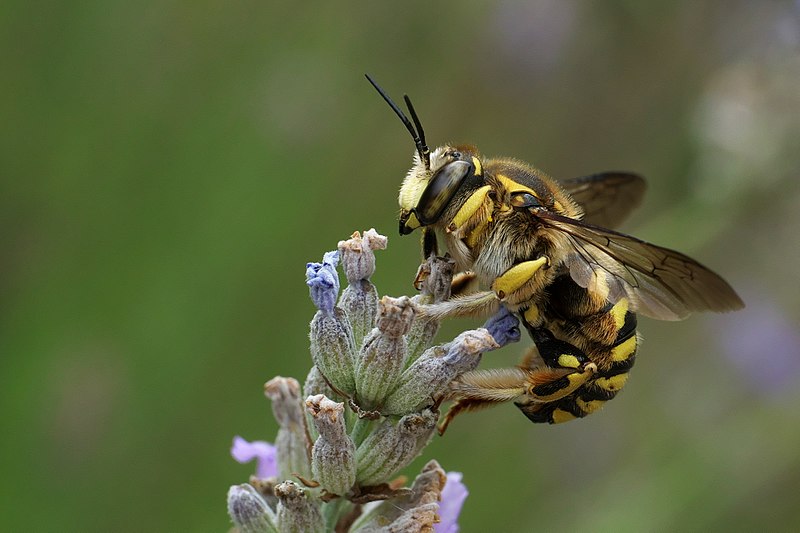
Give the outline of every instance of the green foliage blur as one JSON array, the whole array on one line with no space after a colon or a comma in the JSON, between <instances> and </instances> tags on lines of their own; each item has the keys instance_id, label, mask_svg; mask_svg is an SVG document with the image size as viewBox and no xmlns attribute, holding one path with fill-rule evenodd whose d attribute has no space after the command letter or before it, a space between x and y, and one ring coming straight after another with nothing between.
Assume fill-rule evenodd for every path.
<instances>
[{"instance_id":1,"label":"green foliage blur","mask_svg":"<svg viewBox=\"0 0 800 533\"><path fill-rule=\"evenodd\" d=\"M635 170L649 178L646 204L624 229L642 238L684 251L726 276L749 304L741 313L670 323L640 320L644 343L625 391L597 415L559 426L533 426L511 405L464 416L415 463L409 474L434 457L448 470L462 471L470 493L462 514L461 531L598 531L793 530L800 524L797 488L800 483L800 292L797 281L800 264L800 4L791 1L659 2L336 2L11 2L0 8L0 385L0 531L225 531L229 526L224 500L229 485L244 482L253 470L228 456L233 435L271 441L277 430L261 385L276 374L303 379L309 367L307 325L314 312L304 284L304 266L353 232L374 227L390 237L389 249L379 253L375 282L382 294L410 294L419 256L417 237L396 234L396 194L414 147L405 129L362 76L369 71L393 96L412 95L431 145L452 141L475 142L486 155L508 155L529 161L559 178L612 169ZM485 356L486 366L514 365L526 342ZM443 341L478 322L451 323L440 333Z\"/></svg>"}]
</instances>

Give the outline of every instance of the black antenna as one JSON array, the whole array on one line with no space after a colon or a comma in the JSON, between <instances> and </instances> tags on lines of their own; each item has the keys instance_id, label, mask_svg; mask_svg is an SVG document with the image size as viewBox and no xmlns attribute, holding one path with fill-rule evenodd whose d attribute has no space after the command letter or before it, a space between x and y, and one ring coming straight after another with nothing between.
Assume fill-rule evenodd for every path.
<instances>
[{"instance_id":1,"label":"black antenna","mask_svg":"<svg viewBox=\"0 0 800 533\"><path fill-rule=\"evenodd\" d=\"M419 120L414 108L408 95L404 95L404 100L414 122L419 137L418 142L416 139L418 151L420 150L420 143L421 145L421 150L420 154L426 163L426 168L430 168L429 162L430 156L429 158L430 151L427 145L424 132L420 120Z\"/></svg>"},{"instance_id":2,"label":"black antenna","mask_svg":"<svg viewBox=\"0 0 800 533\"><path fill-rule=\"evenodd\" d=\"M424 132L414 109L408 96L403 96L416 126L416 131L411 122L403 112L378 84L367 73L365 75L367 79L394 111L404 124L414 140L418 153L425 165L426 169L430 169L430 151L424 140Z\"/></svg>"}]
</instances>

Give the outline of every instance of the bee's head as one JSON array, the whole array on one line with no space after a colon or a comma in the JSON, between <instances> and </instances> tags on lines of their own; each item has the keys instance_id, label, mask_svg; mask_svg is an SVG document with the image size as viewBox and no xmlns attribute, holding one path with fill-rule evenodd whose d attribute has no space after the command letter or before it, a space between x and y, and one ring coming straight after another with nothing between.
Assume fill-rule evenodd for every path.
<instances>
[{"instance_id":1,"label":"bee's head","mask_svg":"<svg viewBox=\"0 0 800 533\"><path fill-rule=\"evenodd\" d=\"M410 133L415 143L414 163L402 184L399 196L401 210L399 222L401 235L409 234L416 228L433 224L439 221L443 212L453 200L463 184L472 178L481 176L482 168L475 148L471 146L442 146L431 152L426 143L423 129L409 97L404 94L404 101L413 120L413 124L403 112L385 92L370 76L366 75L368 80L400 118Z\"/></svg>"},{"instance_id":2,"label":"bee's head","mask_svg":"<svg viewBox=\"0 0 800 533\"><path fill-rule=\"evenodd\" d=\"M430 168L426 168L417 154L414 158L414 164L404 180L399 193L400 215L400 234L409 234L416 228L435 224L439 222L445 210L455 201L459 201L465 199L464 188L476 181L482 180L482 166L474 146L450 146L446 145L433 150L430 159Z\"/></svg>"}]
</instances>

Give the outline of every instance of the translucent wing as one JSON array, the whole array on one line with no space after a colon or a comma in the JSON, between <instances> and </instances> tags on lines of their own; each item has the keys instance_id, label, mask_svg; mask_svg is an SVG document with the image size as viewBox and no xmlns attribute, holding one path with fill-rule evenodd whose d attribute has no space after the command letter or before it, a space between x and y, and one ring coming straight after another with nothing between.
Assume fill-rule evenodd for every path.
<instances>
[{"instance_id":1,"label":"translucent wing","mask_svg":"<svg viewBox=\"0 0 800 533\"><path fill-rule=\"evenodd\" d=\"M628 297L638 313L661 320L676 320L684 318L693 311L710 311L723 312L742 308L744 304L737 294L721 277L694 260L679 252L651 244L631 236L545 211L530 210L545 226L559 231L569 240L574 250L565 261L573 280L583 288L597 288L598 278L608 285L609 300L615 302L624 296Z\"/></svg>"},{"instance_id":2,"label":"translucent wing","mask_svg":"<svg viewBox=\"0 0 800 533\"><path fill-rule=\"evenodd\" d=\"M646 188L645 180L641 176L630 173L612 171L568 179L559 181L562 186L584 210L583 220L588 223L611 228L618 227L641 202Z\"/></svg>"}]
</instances>

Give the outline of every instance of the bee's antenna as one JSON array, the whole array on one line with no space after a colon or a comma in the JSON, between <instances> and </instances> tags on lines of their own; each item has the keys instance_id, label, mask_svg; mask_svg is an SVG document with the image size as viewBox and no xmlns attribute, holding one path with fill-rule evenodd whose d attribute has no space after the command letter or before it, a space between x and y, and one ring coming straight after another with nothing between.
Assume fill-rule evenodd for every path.
<instances>
[{"instance_id":1,"label":"bee's antenna","mask_svg":"<svg viewBox=\"0 0 800 533\"><path fill-rule=\"evenodd\" d=\"M424 140L424 133L418 118L409 98L405 95L405 100L413 119L417 129L415 130L410 120L388 95L373 79L369 74L365 74L367 79L394 111L404 124L414 140L418 153L425 165L426 169L430 169L430 151Z\"/></svg>"},{"instance_id":2,"label":"bee's antenna","mask_svg":"<svg viewBox=\"0 0 800 533\"><path fill-rule=\"evenodd\" d=\"M421 156L425 162L426 168L430 169L430 151L426 143L424 131L409 97L408 95L404 95L404 100L415 124L418 135L418 139L415 139L416 144Z\"/></svg>"}]
</instances>

